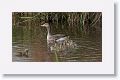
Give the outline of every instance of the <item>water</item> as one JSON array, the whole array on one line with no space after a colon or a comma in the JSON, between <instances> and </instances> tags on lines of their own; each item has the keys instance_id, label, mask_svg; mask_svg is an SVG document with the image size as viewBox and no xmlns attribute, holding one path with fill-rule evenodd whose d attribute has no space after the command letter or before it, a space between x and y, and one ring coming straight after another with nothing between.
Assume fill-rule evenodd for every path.
<instances>
[{"instance_id":1,"label":"water","mask_svg":"<svg viewBox=\"0 0 120 80\"><path fill-rule=\"evenodd\" d=\"M12 39L13 37L12 44L12 61L15 62L57 62L55 61L64 62L101 62L102 60L102 41L101 32L92 32L88 34L83 33L81 32L77 29L73 27L74 28L70 28L71 25L53 24L51 26L51 33L54 34L58 34L56 33L68 35L73 42L77 45L77 47L70 49L68 49L64 51L50 51L48 48L46 37L47 33L46 29L42 27L39 26L41 25L30 25L24 26L26 25L20 25L13 27L13 34ZM23 54L25 49L28 49L29 51L29 52L28 56L22 56L19 54ZM61 27L58 27L59 26Z\"/></svg>"}]
</instances>

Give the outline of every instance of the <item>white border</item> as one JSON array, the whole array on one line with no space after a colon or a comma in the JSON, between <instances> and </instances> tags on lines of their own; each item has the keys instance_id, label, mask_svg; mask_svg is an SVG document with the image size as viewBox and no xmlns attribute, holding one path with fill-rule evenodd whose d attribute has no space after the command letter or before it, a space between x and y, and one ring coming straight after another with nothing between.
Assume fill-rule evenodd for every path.
<instances>
[{"instance_id":1,"label":"white border","mask_svg":"<svg viewBox=\"0 0 120 80\"><path fill-rule=\"evenodd\" d=\"M114 74L114 4L109 0L110 1L96 0L75 0L77 1L71 0L47 0L28 0L30 1L24 0L4 0L0 2L0 34L0 59L0 72L4 74ZM102 62L57 62L59 63L53 62L12 62L12 12L102 12Z\"/></svg>"}]
</instances>

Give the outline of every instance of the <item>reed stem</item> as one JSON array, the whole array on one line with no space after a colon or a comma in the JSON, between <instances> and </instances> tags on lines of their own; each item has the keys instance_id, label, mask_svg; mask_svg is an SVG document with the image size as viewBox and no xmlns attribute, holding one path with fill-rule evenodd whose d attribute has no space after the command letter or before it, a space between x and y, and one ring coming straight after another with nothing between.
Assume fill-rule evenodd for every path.
<instances>
[{"instance_id":1,"label":"reed stem","mask_svg":"<svg viewBox=\"0 0 120 80\"><path fill-rule=\"evenodd\" d=\"M56 62L59 62L57 52L55 50L55 56Z\"/></svg>"}]
</instances>

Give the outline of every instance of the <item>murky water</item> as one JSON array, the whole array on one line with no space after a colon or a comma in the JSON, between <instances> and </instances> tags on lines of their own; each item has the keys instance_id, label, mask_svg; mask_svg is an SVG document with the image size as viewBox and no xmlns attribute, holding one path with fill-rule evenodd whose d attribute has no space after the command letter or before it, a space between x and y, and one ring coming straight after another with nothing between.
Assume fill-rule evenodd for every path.
<instances>
[{"instance_id":1,"label":"murky water","mask_svg":"<svg viewBox=\"0 0 120 80\"><path fill-rule=\"evenodd\" d=\"M39 25L37 27L36 25L32 26L19 26L13 27L13 34L12 39L13 37L12 44L12 61L23 62L53 62L57 61L62 62L101 62L102 60L102 38L101 33L96 33L96 32L88 34L82 33L80 32L76 29L76 32L72 32L72 30L76 28L73 27L74 28L68 28L72 25L59 25L60 26L62 27L57 28L59 27L55 27L58 26L58 25L54 24L55 25L51 25L51 33L54 34L62 34L69 35L71 41L72 40L77 46L76 48L68 49L64 51L50 51L48 48L46 36L47 36L47 30ZM25 49L27 49L29 50L28 55L24 55L23 53L25 53ZM56 57L56 53L57 55L57 60ZM66 27L64 26L68 26Z\"/></svg>"}]
</instances>

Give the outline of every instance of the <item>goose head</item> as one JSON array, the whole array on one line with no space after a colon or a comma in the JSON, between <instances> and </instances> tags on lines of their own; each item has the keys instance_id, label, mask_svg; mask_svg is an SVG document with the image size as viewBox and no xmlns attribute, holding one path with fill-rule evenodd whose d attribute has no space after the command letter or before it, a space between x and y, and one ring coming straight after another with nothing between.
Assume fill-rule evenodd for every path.
<instances>
[{"instance_id":1,"label":"goose head","mask_svg":"<svg viewBox=\"0 0 120 80\"><path fill-rule=\"evenodd\" d=\"M47 30L47 40L50 40L52 37L50 33L50 25L47 23L45 23L42 25L41 26L46 28Z\"/></svg>"},{"instance_id":2,"label":"goose head","mask_svg":"<svg viewBox=\"0 0 120 80\"><path fill-rule=\"evenodd\" d=\"M48 28L51 26L47 23L45 23L40 26Z\"/></svg>"},{"instance_id":3,"label":"goose head","mask_svg":"<svg viewBox=\"0 0 120 80\"><path fill-rule=\"evenodd\" d=\"M29 49L25 49L24 52L27 53L29 52Z\"/></svg>"}]
</instances>

